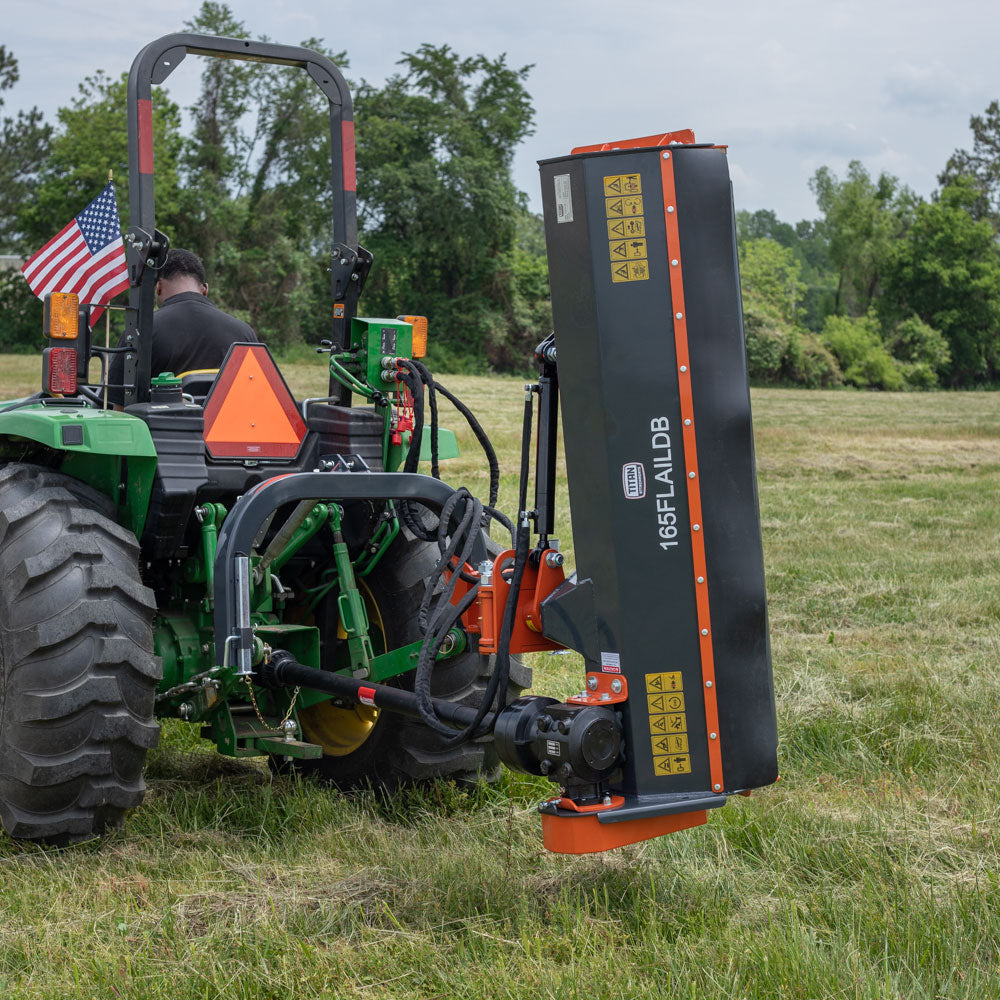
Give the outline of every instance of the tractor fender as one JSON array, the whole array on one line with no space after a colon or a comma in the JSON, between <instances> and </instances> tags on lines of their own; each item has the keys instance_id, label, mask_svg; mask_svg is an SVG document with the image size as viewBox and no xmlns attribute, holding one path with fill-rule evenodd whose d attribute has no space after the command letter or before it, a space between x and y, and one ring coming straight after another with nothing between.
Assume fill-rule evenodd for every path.
<instances>
[{"instance_id":1,"label":"tractor fender","mask_svg":"<svg viewBox=\"0 0 1000 1000\"><path fill-rule=\"evenodd\" d=\"M147 425L141 420L124 412L86 407L68 401L64 407L50 402L26 405L0 412L0 461L28 459L50 465L105 494L116 504L118 522L139 536L145 523L157 464L157 454Z\"/></svg>"}]
</instances>

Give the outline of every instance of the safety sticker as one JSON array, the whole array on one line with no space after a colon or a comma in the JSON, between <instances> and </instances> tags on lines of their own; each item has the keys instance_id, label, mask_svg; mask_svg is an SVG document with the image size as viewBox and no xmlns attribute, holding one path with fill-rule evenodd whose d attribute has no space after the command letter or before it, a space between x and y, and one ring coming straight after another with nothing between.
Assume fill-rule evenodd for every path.
<instances>
[{"instance_id":1,"label":"safety sticker","mask_svg":"<svg viewBox=\"0 0 1000 1000\"><path fill-rule=\"evenodd\" d=\"M641 178L639 174L625 174L623 175L609 175L604 177L604 192L606 197L610 196L630 194L639 194L641 190Z\"/></svg>"},{"instance_id":2,"label":"safety sticker","mask_svg":"<svg viewBox=\"0 0 1000 1000\"><path fill-rule=\"evenodd\" d=\"M609 241L641 238L645 237L644 217L624 218L608 219L607 224L608 237Z\"/></svg>"},{"instance_id":3,"label":"safety sticker","mask_svg":"<svg viewBox=\"0 0 1000 1000\"><path fill-rule=\"evenodd\" d=\"M631 240L626 242L626 250L628 259L633 260L635 259L646 258L647 254L646 242L644 238L637 240Z\"/></svg>"},{"instance_id":4,"label":"safety sticker","mask_svg":"<svg viewBox=\"0 0 1000 1000\"><path fill-rule=\"evenodd\" d=\"M649 714L651 735L665 735L687 732L686 713L677 713L675 714Z\"/></svg>"},{"instance_id":5,"label":"safety sticker","mask_svg":"<svg viewBox=\"0 0 1000 1000\"><path fill-rule=\"evenodd\" d=\"M606 198L606 214L608 218L621 217L629 218L641 216L644 212L642 195L614 198Z\"/></svg>"},{"instance_id":6,"label":"safety sticker","mask_svg":"<svg viewBox=\"0 0 1000 1000\"><path fill-rule=\"evenodd\" d=\"M618 283L648 280L650 276L646 243L643 199L641 193L641 178L639 174L617 174L603 176L603 188L605 197L606 219L612 282Z\"/></svg>"},{"instance_id":7,"label":"safety sticker","mask_svg":"<svg viewBox=\"0 0 1000 1000\"><path fill-rule=\"evenodd\" d=\"M681 671L648 672L644 675L646 691L654 776L668 776L691 773L685 705L683 690L683 676Z\"/></svg>"},{"instance_id":8,"label":"safety sticker","mask_svg":"<svg viewBox=\"0 0 1000 1000\"><path fill-rule=\"evenodd\" d=\"M651 741L652 751L654 755L688 753L688 739L687 734L674 734L670 735L651 736Z\"/></svg>"},{"instance_id":9,"label":"safety sticker","mask_svg":"<svg viewBox=\"0 0 1000 1000\"><path fill-rule=\"evenodd\" d=\"M654 756L653 761L654 775L659 776L667 776L691 773L691 761L689 755L675 755L673 756Z\"/></svg>"},{"instance_id":10,"label":"safety sticker","mask_svg":"<svg viewBox=\"0 0 1000 1000\"><path fill-rule=\"evenodd\" d=\"M645 675L647 693L674 691L678 691L682 690L682 675L680 671L656 673L649 673Z\"/></svg>"},{"instance_id":11,"label":"safety sticker","mask_svg":"<svg viewBox=\"0 0 1000 1000\"><path fill-rule=\"evenodd\" d=\"M684 698L683 693L679 692L664 694L647 694L648 711L652 714L659 713L676 713L684 711Z\"/></svg>"},{"instance_id":12,"label":"safety sticker","mask_svg":"<svg viewBox=\"0 0 1000 1000\"><path fill-rule=\"evenodd\" d=\"M601 664L602 672L611 673L621 673L620 653L615 652L601 651Z\"/></svg>"}]
</instances>

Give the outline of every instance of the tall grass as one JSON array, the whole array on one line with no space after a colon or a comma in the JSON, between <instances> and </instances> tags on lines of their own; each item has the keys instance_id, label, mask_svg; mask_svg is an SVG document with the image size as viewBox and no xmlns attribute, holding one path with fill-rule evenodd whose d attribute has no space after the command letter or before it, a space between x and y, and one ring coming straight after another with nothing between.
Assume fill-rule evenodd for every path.
<instances>
[{"instance_id":1,"label":"tall grass","mask_svg":"<svg viewBox=\"0 0 1000 1000\"><path fill-rule=\"evenodd\" d=\"M274 997L527 998L985 998L1000 995L1000 792L1000 680L997 669L1000 598L1000 400L989 394L900 395L766 390L753 395L781 745L782 782L716 812L705 827L595 857L554 857L542 851L534 803L549 792L545 781L507 774L497 786L463 790L444 783L382 801L369 794L351 798L270 774L258 763L220 759L180 723L167 726L160 748L150 756L148 800L107 841L57 852L0 840L0 984L15 997L254 998ZM505 473L501 504L515 505L521 395L517 379L444 378L474 408L497 440ZM444 418L459 434L464 456L448 466L449 478L482 494L487 484L474 440L454 413ZM561 695L580 686L577 657L536 656L536 690ZM6 398L34 390L36 361L2 358ZM297 392L314 394L325 380L317 367L292 364L285 371ZM572 552L563 479L560 537Z\"/></svg>"}]
</instances>

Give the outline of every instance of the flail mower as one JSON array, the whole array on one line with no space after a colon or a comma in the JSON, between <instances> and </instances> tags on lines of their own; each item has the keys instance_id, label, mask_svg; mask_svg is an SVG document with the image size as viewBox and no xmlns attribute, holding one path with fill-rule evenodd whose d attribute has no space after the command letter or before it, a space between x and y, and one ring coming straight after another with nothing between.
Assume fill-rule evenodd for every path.
<instances>
[{"instance_id":1,"label":"flail mower","mask_svg":"<svg viewBox=\"0 0 1000 1000\"><path fill-rule=\"evenodd\" d=\"M99 835L143 799L143 758L158 739L157 717L186 719L227 756L257 756L345 788L398 786L434 778L489 779L500 766L547 777L559 787L540 807L545 846L560 853L600 851L694 826L731 796L775 781L777 742L750 411L727 151L681 132L586 147L540 164L555 330L535 350L538 379L525 387L520 497L511 521L496 508L499 468L489 440L471 413L423 365L428 325L422 317L359 318L356 306L373 258L358 244L352 103L343 75L328 59L304 48L178 33L144 47L128 75L131 218L125 241L131 288L122 347L99 347L90 336L88 304L56 293L46 299L42 390L0 406L0 816L12 837L62 844ZM155 226L151 94L189 53L282 64L307 72L329 101L333 198L328 396L295 400L265 346L235 343L217 375L150 375L154 287L169 241ZM438 479L438 464L454 443L437 424L437 397L448 397L469 421L491 467L487 502ZM522 693L532 679L519 654L569 648L586 661L581 693L566 700ZM561 409L576 558L569 577L554 534L557 425ZM87 383L92 356L107 361L124 353L123 410L107 407L105 385ZM488 538L490 519L511 537L502 549Z\"/></svg>"}]
</instances>

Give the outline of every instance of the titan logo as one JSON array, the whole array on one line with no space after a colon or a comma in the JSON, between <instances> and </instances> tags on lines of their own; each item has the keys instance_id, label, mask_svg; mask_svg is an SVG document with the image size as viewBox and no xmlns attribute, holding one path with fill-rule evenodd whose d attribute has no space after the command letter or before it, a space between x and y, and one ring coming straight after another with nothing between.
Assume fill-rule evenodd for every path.
<instances>
[{"instance_id":1,"label":"titan logo","mask_svg":"<svg viewBox=\"0 0 1000 1000\"><path fill-rule=\"evenodd\" d=\"M646 476L643 464L638 462L624 464L622 471L622 481L625 497L631 499L642 499L646 494Z\"/></svg>"}]
</instances>

